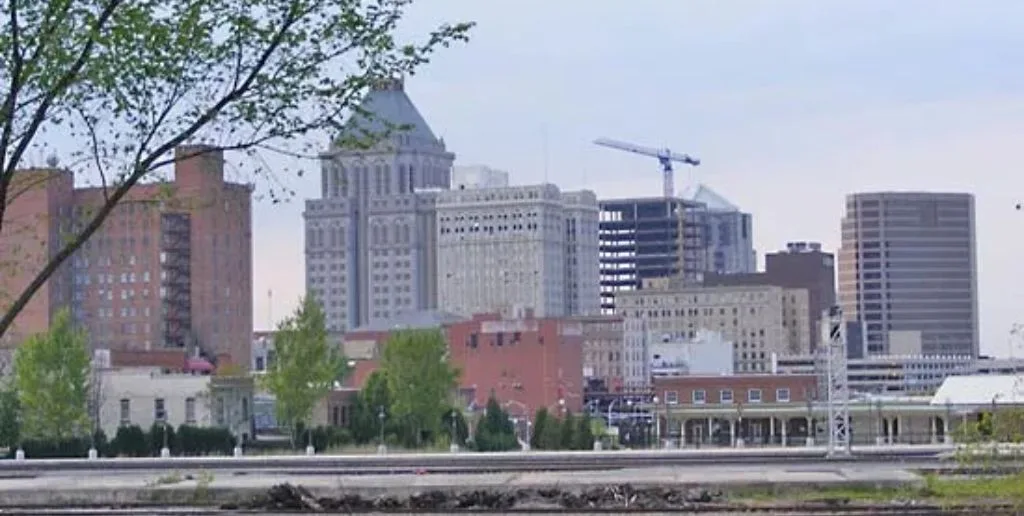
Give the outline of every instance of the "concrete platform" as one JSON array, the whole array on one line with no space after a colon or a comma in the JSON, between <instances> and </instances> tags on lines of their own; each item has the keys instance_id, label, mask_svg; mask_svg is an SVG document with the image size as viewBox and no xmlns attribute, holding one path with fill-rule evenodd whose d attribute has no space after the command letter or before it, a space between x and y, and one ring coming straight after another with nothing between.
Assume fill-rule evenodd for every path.
<instances>
[{"instance_id":1,"label":"concrete platform","mask_svg":"<svg viewBox=\"0 0 1024 516\"><path fill-rule=\"evenodd\" d=\"M29 478L0 478L0 507L186 505L213 506L250 499L263 494L274 485L288 483L304 486L317 496L336 496L342 493L358 494L365 497L402 496L433 490L452 492L556 487L568 490L581 490L600 486L626 484L690 489L704 487L730 492L757 490L780 491L842 485L850 487L891 487L921 483L921 476L896 466L874 465L862 468L846 466L808 464L782 467L743 466L652 468L611 471L472 474L380 475L340 476L332 475L242 474L217 473L206 471L169 471L161 476L132 475L97 472L70 474L51 473Z\"/></svg>"}]
</instances>

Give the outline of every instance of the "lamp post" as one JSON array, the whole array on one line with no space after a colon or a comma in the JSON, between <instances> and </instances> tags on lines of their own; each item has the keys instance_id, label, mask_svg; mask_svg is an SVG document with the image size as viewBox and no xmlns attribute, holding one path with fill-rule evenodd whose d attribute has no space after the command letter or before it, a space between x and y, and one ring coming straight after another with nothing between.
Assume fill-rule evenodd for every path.
<instances>
[{"instance_id":1,"label":"lamp post","mask_svg":"<svg viewBox=\"0 0 1024 516\"><path fill-rule=\"evenodd\" d=\"M507 400L502 407L507 408L511 405L515 405L521 409L526 427L524 444L521 447L523 451L530 451L530 431L531 421L529 408L523 403L516 400ZM564 413L564 399L560 399L559 402L562 407ZM518 430L518 423L516 423L516 430ZM519 418L515 418L517 422Z\"/></svg>"},{"instance_id":2,"label":"lamp post","mask_svg":"<svg viewBox=\"0 0 1024 516\"><path fill-rule=\"evenodd\" d=\"M384 406L380 406L378 410L379 428L379 433L378 454L386 454L386 446L384 442L384 438L385 420L386 416Z\"/></svg>"},{"instance_id":3,"label":"lamp post","mask_svg":"<svg viewBox=\"0 0 1024 516\"><path fill-rule=\"evenodd\" d=\"M450 434L451 436L450 451L453 453L457 453L459 450L459 440L457 430L457 418L458 412L454 407L451 411L450 421L451 425L451 430Z\"/></svg>"},{"instance_id":4,"label":"lamp post","mask_svg":"<svg viewBox=\"0 0 1024 516\"><path fill-rule=\"evenodd\" d=\"M313 443L312 436L312 430L311 425L307 424L306 430L307 438L307 445L305 449L306 456L311 456L315 454L315 447Z\"/></svg>"},{"instance_id":5,"label":"lamp post","mask_svg":"<svg viewBox=\"0 0 1024 516\"><path fill-rule=\"evenodd\" d=\"M806 401L807 414L806 419L806 428L805 445L809 447L814 445L814 428L813 405L813 401L809 396Z\"/></svg>"},{"instance_id":6,"label":"lamp post","mask_svg":"<svg viewBox=\"0 0 1024 516\"><path fill-rule=\"evenodd\" d=\"M943 437L945 444L953 444L953 439L951 434L952 428L952 404L951 400L948 396L945 401L946 413L943 429Z\"/></svg>"},{"instance_id":7,"label":"lamp post","mask_svg":"<svg viewBox=\"0 0 1024 516\"><path fill-rule=\"evenodd\" d=\"M659 398L655 395L652 399L652 404L651 411L654 422L655 438L655 443L656 447L661 447L661 437L660 416L658 412L657 407L659 402Z\"/></svg>"},{"instance_id":8,"label":"lamp post","mask_svg":"<svg viewBox=\"0 0 1024 516\"><path fill-rule=\"evenodd\" d=\"M165 408L164 415L162 420L163 426L162 436L163 438L163 445L160 452L162 458L170 458L170 453L168 441L168 425L169 413Z\"/></svg>"}]
</instances>

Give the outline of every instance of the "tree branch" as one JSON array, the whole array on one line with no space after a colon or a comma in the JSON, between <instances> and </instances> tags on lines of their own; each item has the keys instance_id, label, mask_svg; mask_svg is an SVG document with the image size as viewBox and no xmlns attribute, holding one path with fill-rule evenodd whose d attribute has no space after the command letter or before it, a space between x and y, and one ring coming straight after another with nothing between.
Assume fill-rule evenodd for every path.
<instances>
[{"instance_id":1,"label":"tree branch","mask_svg":"<svg viewBox=\"0 0 1024 516\"><path fill-rule=\"evenodd\" d=\"M290 29L298 19L294 7L288 13L283 20L281 26L255 64L241 86L222 98L177 135L158 147L143 160L135 163L130 174L126 178L105 201L94 217L76 237L56 253L17 298L0 320L0 336L7 332L16 317L54 272L97 231L122 198L151 170L154 162L161 156L171 151L189 138L218 115L227 106L245 93L253 84L260 73L279 46ZM112 0L112 5L118 3L122 0ZM54 96L46 100L52 102ZM41 123L39 116L35 121Z\"/></svg>"}]
</instances>

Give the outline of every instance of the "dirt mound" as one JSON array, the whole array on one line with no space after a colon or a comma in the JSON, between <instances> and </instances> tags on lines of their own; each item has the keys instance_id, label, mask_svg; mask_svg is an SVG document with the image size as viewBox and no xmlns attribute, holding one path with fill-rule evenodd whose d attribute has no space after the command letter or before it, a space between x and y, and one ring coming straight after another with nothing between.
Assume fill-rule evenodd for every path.
<instances>
[{"instance_id":1,"label":"dirt mound","mask_svg":"<svg viewBox=\"0 0 1024 516\"><path fill-rule=\"evenodd\" d=\"M385 511L489 511L563 509L628 510L667 510L688 508L698 504L711 504L722 501L722 493L702 489L686 490L663 488L633 488L630 484L574 491L560 489L476 490L462 492L428 491L404 497L384 496L369 498L353 494L341 494L336 497L317 497L301 486L282 484L273 487L266 494L235 507L223 507L228 510L240 508L249 510L374 512Z\"/></svg>"}]
</instances>

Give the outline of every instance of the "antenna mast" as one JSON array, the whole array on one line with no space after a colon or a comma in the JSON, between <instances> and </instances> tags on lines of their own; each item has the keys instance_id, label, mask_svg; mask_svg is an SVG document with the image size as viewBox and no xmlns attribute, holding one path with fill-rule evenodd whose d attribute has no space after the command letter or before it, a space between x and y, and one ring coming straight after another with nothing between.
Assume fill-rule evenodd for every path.
<instances>
[{"instance_id":1,"label":"antenna mast","mask_svg":"<svg viewBox=\"0 0 1024 516\"><path fill-rule=\"evenodd\" d=\"M848 372L847 367L847 337L841 308L837 304L822 314L828 324L822 325L823 352L826 356L826 370L829 441L827 453L829 457L839 457L850 456L851 446L849 430L850 425Z\"/></svg>"}]
</instances>

